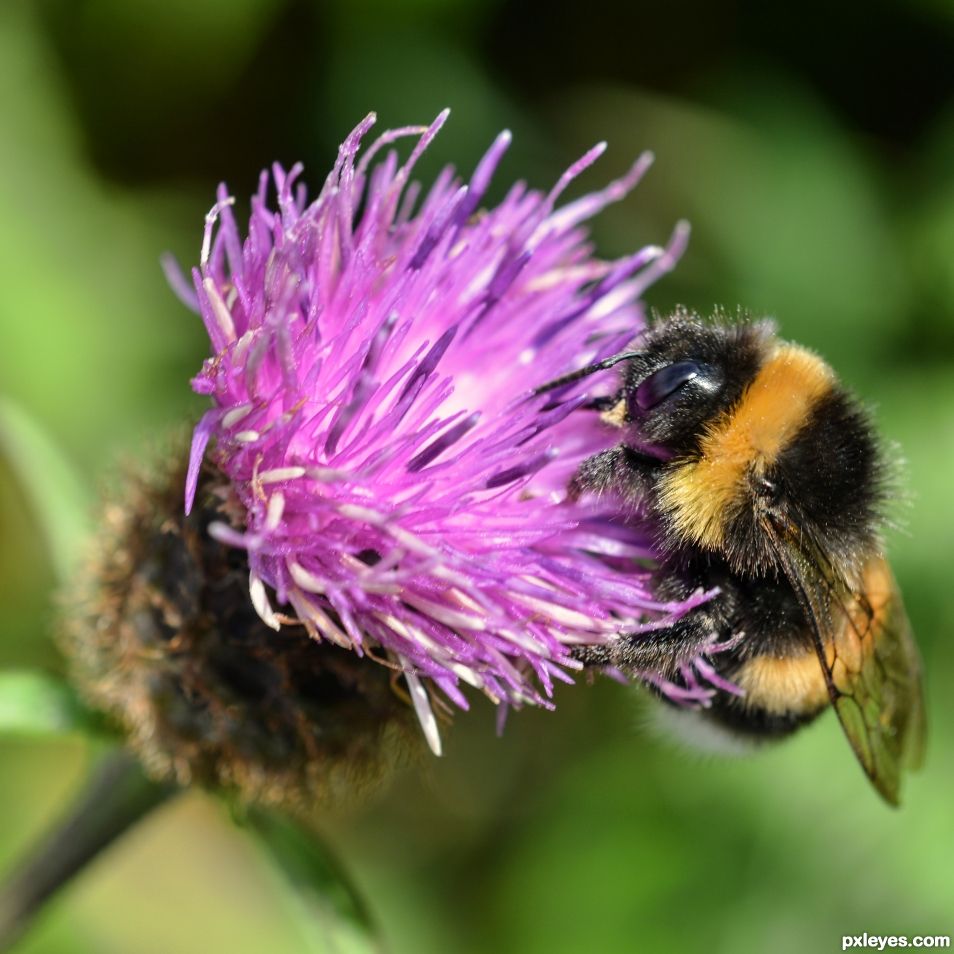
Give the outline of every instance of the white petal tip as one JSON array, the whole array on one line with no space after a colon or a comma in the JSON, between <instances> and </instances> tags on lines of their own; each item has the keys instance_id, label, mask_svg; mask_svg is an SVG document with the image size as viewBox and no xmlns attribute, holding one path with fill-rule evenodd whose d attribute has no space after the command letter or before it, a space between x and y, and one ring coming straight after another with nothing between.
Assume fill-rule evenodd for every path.
<instances>
[{"instance_id":1,"label":"white petal tip","mask_svg":"<svg viewBox=\"0 0 954 954\"><path fill-rule=\"evenodd\" d=\"M419 677L413 672L405 672L405 676L416 713L429 746L434 755L438 757L442 755L442 745L437 722L430 704L427 691L424 687ZM405 666L409 665L406 660L402 660Z\"/></svg>"},{"instance_id":2,"label":"white petal tip","mask_svg":"<svg viewBox=\"0 0 954 954\"><path fill-rule=\"evenodd\" d=\"M253 606L259 616L265 624L278 632L281 625L269 602L263 581L253 573L250 573L249 590Z\"/></svg>"}]
</instances>

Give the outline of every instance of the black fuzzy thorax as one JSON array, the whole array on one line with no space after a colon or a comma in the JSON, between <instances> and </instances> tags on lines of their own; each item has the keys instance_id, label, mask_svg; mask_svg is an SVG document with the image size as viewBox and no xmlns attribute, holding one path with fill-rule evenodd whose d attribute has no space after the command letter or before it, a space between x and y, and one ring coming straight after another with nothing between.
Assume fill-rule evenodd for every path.
<instances>
[{"instance_id":1,"label":"black fuzzy thorax","mask_svg":"<svg viewBox=\"0 0 954 954\"><path fill-rule=\"evenodd\" d=\"M792 521L812 536L812 541L819 551L830 556L838 563L860 569L859 563L876 547L888 494L885 463L869 413L849 394L838 385L817 402L805 424L779 456L769 475L783 497Z\"/></svg>"},{"instance_id":2,"label":"black fuzzy thorax","mask_svg":"<svg viewBox=\"0 0 954 954\"><path fill-rule=\"evenodd\" d=\"M799 543L813 560L824 559L835 573L850 584L879 545L879 534L889 493L885 461L869 415L863 406L839 385L835 385L814 404L801 427L762 474L751 470L743 476L739 503L727 523L724 548L727 561L744 579L778 572L776 552L764 526L766 519L775 527L796 527Z\"/></svg>"}]
</instances>

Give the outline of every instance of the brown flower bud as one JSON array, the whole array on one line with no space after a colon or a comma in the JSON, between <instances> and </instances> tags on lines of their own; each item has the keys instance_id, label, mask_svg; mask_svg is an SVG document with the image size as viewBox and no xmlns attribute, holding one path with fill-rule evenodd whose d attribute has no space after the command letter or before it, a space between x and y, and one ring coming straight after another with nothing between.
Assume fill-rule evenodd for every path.
<instances>
[{"instance_id":1,"label":"brown flower bud","mask_svg":"<svg viewBox=\"0 0 954 954\"><path fill-rule=\"evenodd\" d=\"M249 599L249 569L242 551L215 542L206 531L212 519L243 525L227 481L208 463L203 470L193 512L186 518L182 504L186 454L176 452L156 474L129 474L119 495L107 502L86 566L62 599L61 642L71 661L74 677L89 702L117 720L152 777L228 790L246 799L306 812L318 806L343 805L379 786L421 743L412 709L395 693L390 670L350 651L313 639L302 626L285 624L277 633L262 622Z\"/></svg>"}]
</instances>

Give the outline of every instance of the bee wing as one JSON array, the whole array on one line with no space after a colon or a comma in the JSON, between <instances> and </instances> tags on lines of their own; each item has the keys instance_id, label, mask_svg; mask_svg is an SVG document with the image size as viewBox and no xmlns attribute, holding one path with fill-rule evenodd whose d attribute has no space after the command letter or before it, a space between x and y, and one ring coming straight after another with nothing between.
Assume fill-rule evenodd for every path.
<instances>
[{"instance_id":1,"label":"bee wing","mask_svg":"<svg viewBox=\"0 0 954 954\"><path fill-rule=\"evenodd\" d=\"M875 788L892 805L898 804L901 770L917 768L923 755L925 728L919 656L893 574L883 557L874 557L865 565L858 589L849 588L818 547L793 533L784 534L774 527L769 531L785 572L812 624L816 647L834 709L861 764Z\"/></svg>"}]
</instances>

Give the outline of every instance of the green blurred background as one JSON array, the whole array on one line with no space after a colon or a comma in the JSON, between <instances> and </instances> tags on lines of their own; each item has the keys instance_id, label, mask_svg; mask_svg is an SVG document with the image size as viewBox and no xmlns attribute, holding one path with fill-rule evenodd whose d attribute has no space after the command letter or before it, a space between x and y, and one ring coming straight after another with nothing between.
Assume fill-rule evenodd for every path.
<instances>
[{"instance_id":1,"label":"green blurred background","mask_svg":"<svg viewBox=\"0 0 954 954\"><path fill-rule=\"evenodd\" d=\"M372 107L382 127L427 121L447 104L454 114L420 169L423 179L451 160L466 173L502 126L515 132L495 193L518 176L546 188L589 144L607 138L611 149L579 187L597 188L649 147L658 163L635 194L597 220L595 238L607 256L664 239L679 216L693 221L693 242L678 270L648 295L654 307L737 305L778 316L785 334L821 351L876 409L885 434L903 448L912 500L889 544L925 660L931 729L927 768L907 786L904 809L892 813L870 791L831 715L784 746L750 761L710 762L654 742L633 692L610 682L558 693L558 712L518 712L498 740L489 703L458 719L444 758L407 774L374 806L324 825L376 909L397 952L835 951L845 934L954 934L954 683L951 477L954 472L954 6L947 0L879 0L859 5L808 0L787 10L758 0L572 4L491 0L4 0L0 5L0 394L18 401L77 463L91 488L164 430L203 407L187 387L206 352L201 324L167 290L157 259L167 248L188 264L197 259L203 218L220 178L246 196L268 162L303 160L311 183L320 183L344 134ZM55 904L19 949L26 954L244 954L306 951L272 875L216 802L195 793L163 809L111 851ZM60 667L49 640L53 569L24 490L0 460L0 666ZM68 800L91 757L79 739L0 742L0 865L8 865Z\"/></svg>"}]
</instances>

